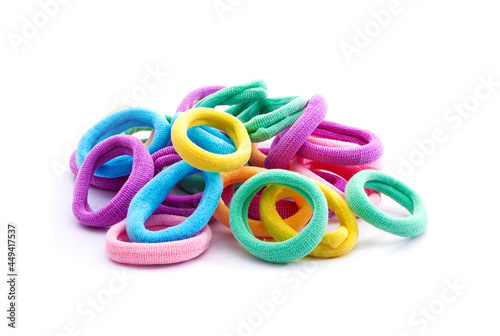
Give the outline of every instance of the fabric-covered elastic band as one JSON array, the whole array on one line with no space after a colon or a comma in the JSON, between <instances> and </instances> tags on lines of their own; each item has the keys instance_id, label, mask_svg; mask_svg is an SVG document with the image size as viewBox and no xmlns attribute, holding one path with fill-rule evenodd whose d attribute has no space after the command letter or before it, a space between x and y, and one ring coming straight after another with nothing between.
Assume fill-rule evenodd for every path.
<instances>
[{"instance_id":1,"label":"fabric-covered elastic band","mask_svg":"<svg viewBox=\"0 0 500 336\"><path fill-rule=\"evenodd\" d=\"M204 252L209 246L212 234L208 225L203 228L200 232L192 237L186 239L169 242L157 243L134 243L130 241L126 231L126 222L122 221L107 231L105 242L107 255L113 261L126 264L141 265L162 265L183 262L195 258ZM153 215L145 221L145 226L148 230L153 231L160 230L180 224L186 219L185 217L170 215Z\"/></svg>"},{"instance_id":2,"label":"fabric-covered elastic band","mask_svg":"<svg viewBox=\"0 0 500 336\"><path fill-rule=\"evenodd\" d=\"M99 142L88 154L80 168L76 177L73 196L73 212L76 218L84 225L96 227L104 227L112 225L122 220L126 217L128 207L132 199L145 184L153 178L154 172L153 160L146 148L139 139L129 135L116 135ZM112 159L123 155L133 155L131 174L118 192L107 204L97 211L93 211L90 207L87 200L89 187L91 179L95 171L101 166Z\"/></svg>"}]
</instances>

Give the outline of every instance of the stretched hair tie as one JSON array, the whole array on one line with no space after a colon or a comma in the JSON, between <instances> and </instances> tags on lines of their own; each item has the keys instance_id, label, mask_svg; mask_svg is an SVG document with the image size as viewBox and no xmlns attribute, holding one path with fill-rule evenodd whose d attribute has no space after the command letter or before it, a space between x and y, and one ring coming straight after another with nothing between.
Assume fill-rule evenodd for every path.
<instances>
[{"instance_id":1,"label":"stretched hair tie","mask_svg":"<svg viewBox=\"0 0 500 336\"><path fill-rule=\"evenodd\" d=\"M296 173L278 169L264 171L248 179L236 192L232 200L229 217L231 230L234 236L246 250L257 257L270 262L281 263L289 262L305 256L312 252L320 242L325 232L328 221L328 206L324 195L319 187L311 180ZM312 216L308 224L296 235L292 238L282 242L267 242L259 240L252 234L247 215L250 202L258 191L269 184L276 184L291 188L299 193L309 204L313 212Z\"/></svg>"},{"instance_id":2,"label":"stretched hair tie","mask_svg":"<svg viewBox=\"0 0 500 336\"><path fill-rule=\"evenodd\" d=\"M209 108L194 108L174 117L174 122L172 128L172 144L179 155L191 165L202 170L217 172L229 171L239 168L247 163L251 153L251 143L245 128L239 120L229 114ZM215 154L196 145L188 136L188 129L196 126L208 126L215 127L222 130L227 133L237 148L236 151L230 154ZM202 141L197 141L199 143L205 143Z\"/></svg>"},{"instance_id":3,"label":"stretched hair tie","mask_svg":"<svg viewBox=\"0 0 500 336\"><path fill-rule=\"evenodd\" d=\"M324 119L327 112L327 105L325 99L320 95L315 95L308 101L303 114L298 118L294 124L280 133L278 138L276 137L271 146L269 153L266 158L264 164L265 168L270 169L280 168L281 169L285 169L293 159L295 155L302 145Z\"/></svg>"},{"instance_id":4,"label":"stretched hair tie","mask_svg":"<svg viewBox=\"0 0 500 336\"><path fill-rule=\"evenodd\" d=\"M148 243L154 243L185 239L193 236L204 228L210 219L222 194L222 181L219 173L200 171L188 164L186 161L180 161L163 170L144 186L136 195L130 204L127 215L126 226L128 235L133 242ZM166 197L175 184L183 178L196 172L201 172L206 184L206 189L196 210L184 221L176 226L157 231L148 231L144 225L145 222L158 207Z\"/></svg>"},{"instance_id":5,"label":"stretched hair tie","mask_svg":"<svg viewBox=\"0 0 500 336\"><path fill-rule=\"evenodd\" d=\"M352 211L344 200L332 190L323 184L316 182L325 196L329 207L336 215L339 221L340 227L330 232L325 233L322 239L318 245L309 255L311 256L329 258L341 256L351 250L354 246L357 240L359 234L356 219ZM261 218L266 228L277 241L285 241L297 235L297 231L293 229L285 223L276 210L275 202L278 200L296 195L298 193L291 189L276 185L269 185L263 192L260 204Z\"/></svg>"},{"instance_id":6,"label":"stretched hair tie","mask_svg":"<svg viewBox=\"0 0 500 336\"><path fill-rule=\"evenodd\" d=\"M315 162L319 162L341 166L356 166L368 164L376 161L382 156L383 148L380 140L376 135L369 131L343 125L329 121L322 121L312 134L313 136L323 138L348 142L360 145L355 147L333 147L311 143L307 139L297 151L296 155L310 160ZM279 133L273 143L278 143L283 135Z\"/></svg>"},{"instance_id":7,"label":"stretched hair tie","mask_svg":"<svg viewBox=\"0 0 500 336\"><path fill-rule=\"evenodd\" d=\"M380 229L398 236L407 237L414 237L423 233L427 227L428 219L426 210L423 202L419 195L412 189L402 182L377 170L363 170L352 177L347 184L345 194L346 201L356 215L367 222ZM387 195L392 198L410 212L410 216L403 218L396 218L388 216L375 206L368 198L364 189L372 189Z\"/></svg>"},{"instance_id":8,"label":"stretched hair tie","mask_svg":"<svg viewBox=\"0 0 500 336\"><path fill-rule=\"evenodd\" d=\"M94 146L103 140L111 136L116 135L129 129L136 126L147 126L155 129L154 137L147 149L151 154L169 144L170 140L170 125L164 116L158 113L148 109L139 107L128 107L117 111L109 115L100 121L84 134L80 140L76 150L76 163L80 168L85 158ZM116 158L102 165L94 174L101 177L116 177L125 176L130 173L132 165L132 159L126 156Z\"/></svg>"},{"instance_id":9,"label":"stretched hair tie","mask_svg":"<svg viewBox=\"0 0 500 336\"><path fill-rule=\"evenodd\" d=\"M203 228L200 232L192 237L186 239L169 242L157 243L132 243L129 238L126 231L126 222L123 221L111 227L106 234L105 244L108 257L113 261L126 264L141 265L162 265L183 262L194 258L202 254L209 246L212 234L208 225ZM180 224L186 219L185 217L170 215L153 215L145 221L145 227L151 231L156 231Z\"/></svg>"},{"instance_id":10,"label":"stretched hair tie","mask_svg":"<svg viewBox=\"0 0 500 336\"><path fill-rule=\"evenodd\" d=\"M140 140L132 136L126 135L116 135L100 142L89 152L78 173L75 182L72 207L75 217L84 225L96 227L107 227L125 219L128 207L132 199L136 194L148 181L152 179L154 174L153 161L150 154ZM133 155L132 167L130 175L118 192L107 204L100 209L94 212L90 207L87 200L91 177L98 168L110 160L121 155Z\"/></svg>"},{"instance_id":11,"label":"stretched hair tie","mask_svg":"<svg viewBox=\"0 0 500 336\"><path fill-rule=\"evenodd\" d=\"M310 206L303 198L298 196L293 198L297 206L293 207L290 212L284 205L280 212L284 213L285 223L298 230L304 226L310 218L312 214ZM266 169L255 167L244 166L236 170L222 173L221 176L224 188L238 182L243 182L258 174L266 171ZM230 227L230 222L229 215L230 211L222 198L218 203L217 207L214 213L214 217L225 226ZM254 236L264 238L272 236L266 229L262 221L254 219L248 219L248 225ZM258 202L260 201L260 197L256 197Z\"/></svg>"}]
</instances>

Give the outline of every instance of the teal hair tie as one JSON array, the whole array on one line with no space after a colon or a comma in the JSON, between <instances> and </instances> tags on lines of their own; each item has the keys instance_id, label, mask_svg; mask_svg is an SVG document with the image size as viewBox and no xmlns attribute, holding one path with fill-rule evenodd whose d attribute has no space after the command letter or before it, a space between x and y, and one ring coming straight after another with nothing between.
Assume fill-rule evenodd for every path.
<instances>
[{"instance_id":1,"label":"teal hair tie","mask_svg":"<svg viewBox=\"0 0 500 336\"><path fill-rule=\"evenodd\" d=\"M412 189L402 182L388 175L376 170L363 170L353 176L348 182L345 189L345 198L348 204L356 215L367 222L380 229L398 236L407 237L414 237L423 233L427 227L428 221L427 213L423 202L419 195ZM396 218L388 216L379 209L371 202L366 193L365 189L375 190L389 196L410 212L410 216L403 218Z\"/></svg>"},{"instance_id":2,"label":"teal hair tie","mask_svg":"<svg viewBox=\"0 0 500 336\"><path fill-rule=\"evenodd\" d=\"M328 208L326 198L318 186L311 180L297 173L278 169L274 169L259 173L246 181L238 190L231 200L229 217L230 227L235 237L245 249L257 257L270 262L279 263L286 263L308 255L320 242L326 230L328 222ZM265 242L254 237L248 223L248 211L250 203L257 192L269 184L275 184L291 188L300 193L311 206L313 214L309 222L300 233L292 238L282 242Z\"/></svg>"}]
</instances>

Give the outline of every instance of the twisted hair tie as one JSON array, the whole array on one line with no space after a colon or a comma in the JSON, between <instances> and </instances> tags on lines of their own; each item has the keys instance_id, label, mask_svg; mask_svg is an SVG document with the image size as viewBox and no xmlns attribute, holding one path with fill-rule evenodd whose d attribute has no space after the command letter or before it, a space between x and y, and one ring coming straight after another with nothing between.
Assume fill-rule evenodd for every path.
<instances>
[{"instance_id":1,"label":"twisted hair tie","mask_svg":"<svg viewBox=\"0 0 500 336\"><path fill-rule=\"evenodd\" d=\"M339 221L340 227L333 231L325 233L317 247L309 254L310 256L330 258L337 257L346 253L354 247L358 237L358 227L355 216L347 204L341 197L328 187L318 182L316 182L325 196L329 207L336 215ZM263 192L260 204L260 208L262 220L266 228L277 241L285 241L297 235L297 231L293 229L285 223L276 210L275 202L278 200L296 195L298 193L291 189L276 185L269 185Z\"/></svg>"},{"instance_id":2,"label":"twisted hair tie","mask_svg":"<svg viewBox=\"0 0 500 336\"><path fill-rule=\"evenodd\" d=\"M289 262L305 256L312 252L320 242L325 232L328 221L328 208L326 199L320 188L311 180L296 173L277 169L264 171L248 179L236 192L232 200L229 217L231 230L235 237L244 248L252 254L264 260L277 263ZM267 242L257 239L252 233L247 215L249 204L254 195L262 188L270 184L276 184L291 188L299 193L309 204L313 212L312 216L308 224L296 235L292 238L282 242Z\"/></svg>"},{"instance_id":3,"label":"twisted hair tie","mask_svg":"<svg viewBox=\"0 0 500 336\"><path fill-rule=\"evenodd\" d=\"M172 128L172 142L178 154L191 165L199 169L209 171L220 172L233 170L245 165L250 157L251 151L251 143L245 128L239 120L227 113L208 108L194 108L177 116ZM236 152L229 154L215 154L197 146L188 136L187 132L189 128L202 125L215 127L226 132L237 147Z\"/></svg>"},{"instance_id":4,"label":"twisted hair tie","mask_svg":"<svg viewBox=\"0 0 500 336\"><path fill-rule=\"evenodd\" d=\"M190 92L185 96L177 108L176 112L183 112L188 110L194 107L198 102L206 97L215 93L225 88L225 86L214 85L214 86L201 87ZM208 107L207 105L202 107Z\"/></svg>"},{"instance_id":5,"label":"twisted hair tie","mask_svg":"<svg viewBox=\"0 0 500 336\"><path fill-rule=\"evenodd\" d=\"M140 140L132 136L124 135L116 135L99 142L87 155L76 177L74 189L72 208L75 216L82 224L95 227L107 227L125 219L128 207L132 199L141 188L152 178L154 173L153 162L151 156ZM132 167L130 175L118 192L107 204L100 209L94 212L90 207L87 200L89 187L92 176L97 169L110 160L121 155L132 155L133 159L132 163Z\"/></svg>"},{"instance_id":6,"label":"twisted hair tie","mask_svg":"<svg viewBox=\"0 0 500 336\"><path fill-rule=\"evenodd\" d=\"M146 126L155 129L154 137L147 149L151 153L167 146L170 141L170 125L163 115L146 108L136 107L128 107L119 110L107 116L96 124L88 131L83 135L78 144L76 151L76 164L80 168L85 158L93 147L100 142L109 137L118 134L136 126ZM125 176L130 173L132 165L132 159L128 156L116 158L102 165L94 174L101 177L116 177Z\"/></svg>"},{"instance_id":7,"label":"twisted hair tie","mask_svg":"<svg viewBox=\"0 0 500 336\"><path fill-rule=\"evenodd\" d=\"M402 182L377 170L363 170L352 177L347 184L345 194L346 201L355 214L367 222L380 229L398 236L407 237L414 237L419 235L425 231L428 221L427 213L423 202L419 195L412 189ZM388 216L375 206L368 198L364 189L372 189L387 195L392 198L410 212L410 216L403 218L396 218Z\"/></svg>"},{"instance_id":8,"label":"twisted hair tie","mask_svg":"<svg viewBox=\"0 0 500 336\"><path fill-rule=\"evenodd\" d=\"M310 160L315 162L319 162L341 166L356 166L368 164L376 161L382 156L383 148L380 140L376 135L369 131L343 125L329 121L322 121L312 134L312 136L352 143L360 145L355 147L331 147L310 142L307 139L297 151L296 155ZM274 142L278 143L283 135L278 134L277 138Z\"/></svg>"},{"instance_id":9,"label":"twisted hair tie","mask_svg":"<svg viewBox=\"0 0 500 336\"><path fill-rule=\"evenodd\" d=\"M244 166L236 170L222 173L221 176L224 188L235 183L247 181L250 178L258 174L266 171L266 169L255 167ZM311 209L308 203L301 197L294 197L293 199L299 209L284 220L286 224L298 230L304 226L311 216ZM230 227L229 209L226 205L223 200L219 200L217 207L214 213L214 217L225 226ZM254 236L266 238L267 237L271 237L270 233L267 231L262 221L253 219L248 219L248 225ZM234 199L234 195L231 201L231 207Z\"/></svg>"},{"instance_id":10,"label":"twisted hair tie","mask_svg":"<svg viewBox=\"0 0 500 336\"><path fill-rule=\"evenodd\" d=\"M300 157L294 157L289 169L323 184L330 188L344 199L345 199L345 184L333 184L324 177L327 177L321 174L321 170L334 174L343 179L346 184L354 175L363 170L368 169L373 169L370 165L364 166L335 166L322 163L312 162ZM367 190L368 197L374 205L379 205L381 199L381 195L379 192L371 190Z\"/></svg>"},{"instance_id":11,"label":"twisted hair tie","mask_svg":"<svg viewBox=\"0 0 500 336\"><path fill-rule=\"evenodd\" d=\"M195 258L204 252L209 246L212 234L208 225L203 228L200 232L192 237L185 239L176 241L159 243L132 243L129 238L126 231L126 222L123 221L111 227L106 234L105 244L108 257L113 261L126 264L141 265L162 265L183 262ZM180 224L186 219L185 217L170 215L153 215L145 221L145 227L151 231L156 231Z\"/></svg>"},{"instance_id":12,"label":"twisted hair tie","mask_svg":"<svg viewBox=\"0 0 500 336\"><path fill-rule=\"evenodd\" d=\"M292 160L299 149L307 139L324 119L327 112L327 105L325 99L320 95L315 95L308 101L304 112L296 121L293 125L281 132L279 137L276 137L271 146L271 148L265 160L264 165L267 169L285 169Z\"/></svg>"},{"instance_id":13,"label":"twisted hair tie","mask_svg":"<svg viewBox=\"0 0 500 336\"><path fill-rule=\"evenodd\" d=\"M132 241L144 243L154 243L185 239L193 236L204 228L210 219L222 194L222 181L219 173L201 171L191 166L185 161L180 161L166 168L157 175L142 188L133 199L128 209L126 225L128 235ZM200 171L201 173L206 183L206 189L196 210L184 221L176 226L157 231L150 231L145 228L144 223L163 201L176 183L183 178Z\"/></svg>"}]
</instances>

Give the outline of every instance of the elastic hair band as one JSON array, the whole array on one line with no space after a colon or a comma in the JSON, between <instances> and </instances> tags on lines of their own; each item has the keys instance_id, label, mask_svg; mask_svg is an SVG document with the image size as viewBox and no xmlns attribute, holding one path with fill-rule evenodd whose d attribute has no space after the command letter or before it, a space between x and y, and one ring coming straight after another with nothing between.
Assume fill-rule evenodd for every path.
<instances>
[{"instance_id":1,"label":"elastic hair band","mask_svg":"<svg viewBox=\"0 0 500 336\"><path fill-rule=\"evenodd\" d=\"M268 169L285 169L292 160L299 149L325 117L327 112L327 105L325 99L320 95L315 95L308 101L303 114L298 118L294 124L280 133L280 136L275 138L265 161L264 166Z\"/></svg>"},{"instance_id":2,"label":"elastic hair band","mask_svg":"<svg viewBox=\"0 0 500 336\"><path fill-rule=\"evenodd\" d=\"M130 202L140 189L152 178L154 173L153 162L151 156L140 140L132 136L126 135L116 135L98 143L88 154L80 168L77 176L75 182L72 207L75 217L84 225L96 227L107 227L125 219ZM94 212L90 207L87 200L90 181L96 169L112 159L122 155L133 155L131 174L115 196L104 206L100 209Z\"/></svg>"},{"instance_id":3,"label":"elastic hair band","mask_svg":"<svg viewBox=\"0 0 500 336\"><path fill-rule=\"evenodd\" d=\"M329 207L335 214L339 221L340 227L330 232L325 233L322 239L318 245L309 255L311 256L329 258L341 256L351 250L354 246L358 238L359 231L355 216L345 201L331 189L320 183L316 182L325 196ZM278 200L296 195L297 193L291 189L275 185L271 185L266 188L262 194L260 205L261 217L266 228L277 241L285 241L295 236L299 233L287 225L277 212L275 204Z\"/></svg>"},{"instance_id":4,"label":"elastic hair band","mask_svg":"<svg viewBox=\"0 0 500 336\"><path fill-rule=\"evenodd\" d=\"M261 142L269 139L276 135L283 130L291 126L302 114L307 103L305 98L298 96L290 97L268 98L259 100L251 104L241 104L233 106L227 109L226 112L236 117L242 121L247 131L252 142Z\"/></svg>"},{"instance_id":5,"label":"elastic hair band","mask_svg":"<svg viewBox=\"0 0 500 336\"><path fill-rule=\"evenodd\" d=\"M198 169L215 172L220 172L233 170L245 165L250 157L251 151L251 143L245 128L239 120L227 113L208 108L194 108L179 115L173 124L172 131L172 144L179 155L187 162ZM188 137L187 133L188 129L195 126L211 126L225 131L229 136L238 149L232 154L215 154L199 147Z\"/></svg>"},{"instance_id":6,"label":"elastic hair band","mask_svg":"<svg viewBox=\"0 0 500 336\"><path fill-rule=\"evenodd\" d=\"M109 115L100 121L84 134L80 140L76 150L76 163L80 168L85 158L94 146L103 140L111 136L116 135L129 129L136 126L145 126L153 128L155 130L153 139L147 149L149 153L153 153L169 144L170 140L170 125L164 116L149 109L138 107L128 107L119 110ZM125 176L130 173L132 165L132 158L127 156L114 159L102 165L94 174L101 177L116 177Z\"/></svg>"},{"instance_id":7,"label":"elastic hair band","mask_svg":"<svg viewBox=\"0 0 500 336\"><path fill-rule=\"evenodd\" d=\"M380 229L398 236L407 237L414 237L419 235L425 231L428 223L427 213L423 202L419 195L412 189L402 182L377 170L363 170L352 177L347 184L345 192L346 201L356 215L367 222ZM371 202L363 189L370 189L378 191L392 198L411 213L409 217L397 218L386 215Z\"/></svg>"},{"instance_id":8,"label":"elastic hair band","mask_svg":"<svg viewBox=\"0 0 500 336\"><path fill-rule=\"evenodd\" d=\"M105 242L107 255L113 261L126 264L141 265L162 265L183 262L194 258L202 254L209 247L212 234L208 225L203 228L199 233L190 238L170 242L156 243L132 243L129 238L126 231L126 222L122 221L107 231ZM145 221L145 226L148 230L155 231L180 224L186 219L185 217L170 215L153 215Z\"/></svg>"},{"instance_id":9,"label":"elastic hair band","mask_svg":"<svg viewBox=\"0 0 500 336\"><path fill-rule=\"evenodd\" d=\"M312 134L312 136L353 143L360 145L359 147L349 147L345 146L341 148L319 145L305 141L297 151L296 155L313 161L342 166L356 166L368 164L376 161L383 155L383 148L380 139L372 132L353 127L343 125L329 121L322 121ZM278 134L277 138L273 141L277 143L283 135Z\"/></svg>"},{"instance_id":10,"label":"elastic hair band","mask_svg":"<svg viewBox=\"0 0 500 336\"><path fill-rule=\"evenodd\" d=\"M289 262L305 256L312 252L320 242L325 232L328 221L328 206L324 195L319 187L311 180L296 173L277 169L263 171L247 180L236 192L231 202L230 215L230 226L234 236L247 251L264 260L277 263ZM249 226L247 215L250 202L255 194L262 188L270 184L276 184L291 188L299 193L311 206L313 213L309 223L294 237L282 242L265 242L254 237Z\"/></svg>"},{"instance_id":11,"label":"elastic hair band","mask_svg":"<svg viewBox=\"0 0 500 336\"><path fill-rule=\"evenodd\" d=\"M191 166L185 161L180 161L165 169L158 174L139 191L130 204L127 215L127 221L126 226L128 235L132 241L144 243L154 243L185 239L193 236L203 229L210 219L222 194L222 181L219 173L201 171ZM187 176L198 172L202 172L201 173L206 183L206 189L196 210L184 221L181 224L158 231L150 231L145 228L144 224L146 220L155 211L178 181Z\"/></svg>"},{"instance_id":12,"label":"elastic hair band","mask_svg":"<svg viewBox=\"0 0 500 336\"><path fill-rule=\"evenodd\" d=\"M301 197L294 197L293 199L297 205L298 210L283 221L298 231L300 229L305 225L312 215L312 211L308 203ZM236 170L222 173L221 176L224 188L235 183L247 181L250 178L266 171L266 169L255 167L244 166ZM230 227L229 209L221 198L214 213L214 217L225 226ZM253 219L248 219L248 224L253 236L265 238L272 236L266 229L262 221ZM232 204L233 199L231 199L231 208Z\"/></svg>"}]
</instances>

